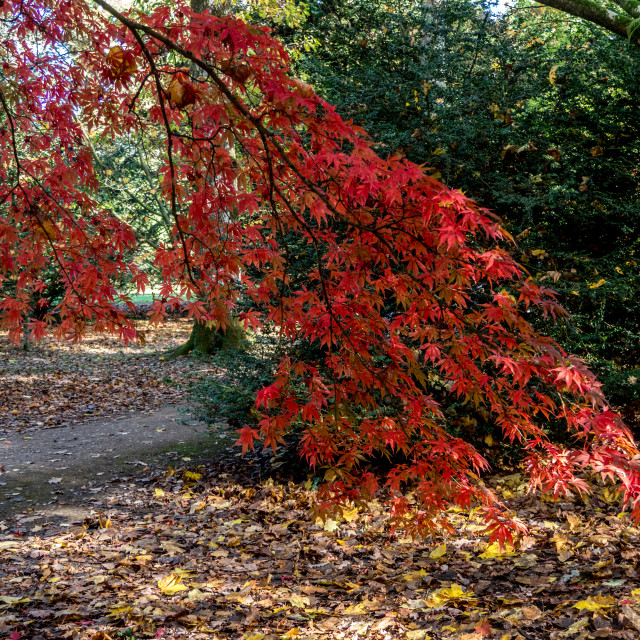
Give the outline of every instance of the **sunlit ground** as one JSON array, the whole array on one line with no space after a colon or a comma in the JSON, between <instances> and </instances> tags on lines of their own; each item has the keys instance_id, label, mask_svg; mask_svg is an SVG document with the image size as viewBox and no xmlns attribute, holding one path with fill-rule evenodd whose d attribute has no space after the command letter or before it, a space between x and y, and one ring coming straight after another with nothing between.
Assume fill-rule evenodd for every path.
<instances>
[{"instance_id":1,"label":"sunlit ground","mask_svg":"<svg viewBox=\"0 0 640 640\"><path fill-rule=\"evenodd\" d=\"M0 430L17 431L42 427L57 427L95 417L134 410L146 410L180 400L189 381L209 368L205 361L192 358L183 358L168 362L160 358L163 353L181 345L188 339L191 323L185 319L173 319L158 327L154 327L143 321L136 322L139 330L144 331L145 344L133 343L125 345L114 336L103 334L90 334L78 345L47 340L38 345L30 345L28 352L5 343L0 343Z\"/></svg>"},{"instance_id":2,"label":"sunlit ground","mask_svg":"<svg viewBox=\"0 0 640 640\"><path fill-rule=\"evenodd\" d=\"M339 519L315 523L307 516L315 495L304 486L261 480L256 459L245 459L237 467L231 456L206 468L181 469L114 491L104 512L67 527L40 525L18 532L7 527L1 533L0 634L21 633L23 638L200 638L269 640L297 638L340 639L422 639L505 640L619 638L638 639L640 588L640 531L622 517L616 495L603 487L591 502L575 499L560 503L527 497L522 476L515 474L493 482L496 489L531 527L528 535L504 550L488 545L478 515L459 511L449 513L456 535L420 541L390 536L383 511L376 505L369 513L350 508Z\"/></svg>"}]
</instances>

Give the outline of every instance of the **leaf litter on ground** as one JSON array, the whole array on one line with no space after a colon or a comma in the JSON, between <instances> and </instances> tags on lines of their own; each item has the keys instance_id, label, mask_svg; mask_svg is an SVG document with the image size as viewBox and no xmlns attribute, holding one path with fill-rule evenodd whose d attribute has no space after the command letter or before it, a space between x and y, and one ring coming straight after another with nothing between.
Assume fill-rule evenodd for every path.
<instances>
[{"instance_id":1,"label":"leaf litter on ground","mask_svg":"<svg viewBox=\"0 0 640 640\"><path fill-rule=\"evenodd\" d=\"M106 511L69 526L38 526L23 532L8 523L0 524L0 637L89 639L158 638L273 640L292 638L343 639L504 640L620 638L634 640L640 636L640 531L622 515L613 491L604 487L588 501L578 497L559 502L526 494L519 474L489 481L528 524L530 533L505 550L488 544L479 515L454 509L448 514L456 535L417 541L391 535L385 513L375 503L369 511L350 509L329 528L308 518L316 498L311 484L263 478L264 463L259 455L238 459L234 453L203 466L168 470L113 494Z\"/></svg>"},{"instance_id":2,"label":"leaf litter on ground","mask_svg":"<svg viewBox=\"0 0 640 640\"><path fill-rule=\"evenodd\" d=\"M211 366L207 359L181 358L170 361L164 360L162 354L185 343L191 330L191 321L183 318L172 318L156 328L145 321L137 321L136 325L145 341L125 346L117 337L103 334L90 334L78 345L48 339L37 345L31 345L27 351L4 343L0 343L0 433L8 435L64 426L94 418L130 411L149 411L184 399L184 388Z\"/></svg>"}]
</instances>

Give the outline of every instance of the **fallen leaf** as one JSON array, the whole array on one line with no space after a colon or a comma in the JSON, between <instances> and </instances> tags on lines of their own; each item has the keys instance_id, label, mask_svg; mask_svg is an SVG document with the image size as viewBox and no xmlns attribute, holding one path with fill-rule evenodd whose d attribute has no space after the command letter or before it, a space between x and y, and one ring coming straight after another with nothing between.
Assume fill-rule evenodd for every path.
<instances>
[{"instance_id":1,"label":"fallen leaf","mask_svg":"<svg viewBox=\"0 0 640 640\"><path fill-rule=\"evenodd\" d=\"M522 616L527 620L535 621L543 616L543 612L536 606L532 605L533 606L526 606L521 609Z\"/></svg>"},{"instance_id":2,"label":"fallen leaf","mask_svg":"<svg viewBox=\"0 0 640 640\"><path fill-rule=\"evenodd\" d=\"M343 519L347 522L353 522L358 519L359 515L359 510L356 508L349 510L343 510L341 515Z\"/></svg>"},{"instance_id":3,"label":"fallen leaf","mask_svg":"<svg viewBox=\"0 0 640 640\"><path fill-rule=\"evenodd\" d=\"M182 578L175 574L170 574L163 578L159 579L157 583L163 595L172 595L189 589L181 583Z\"/></svg>"},{"instance_id":4,"label":"fallen leaf","mask_svg":"<svg viewBox=\"0 0 640 640\"><path fill-rule=\"evenodd\" d=\"M311 602L309 598L304 596L292 596L289 600L291 605L297 608L304 608L310 606Z\"/></svg>"},{"instance_id":5,"label":"fallen leaf","mask_svg":"<svg viewBox=\"0 0 640 640\"><path fill-rule=\"evenodd\" d=\"M636 631L640 631L640 616L631 606L627 605L621 605L621 611L624 618L624 622L629 626L633 627Z\"/></svg>"},{"instance_id":6,"label":"fallen leaf","mask_svg":"<svg viewBox=\"0 0 640 640\"><path fill-rule=\"evenodd\" d=\"M337 530L339 526L337 521L332 519L327 519L325 522L323 527L324 531L329 532L333 532Z\"/></svg>"},{"instance_id":7,"label":"fallen leaf","mask_svg":"<svg viewBox=\"0 0 640 640\"><path fill-rule=\"evenodd\" d=\"M489 559L501 557L508 557L514 555L514 549L509 543L505 543L502 549L497 541L488 546L487 549L478 557L485 559Z\"/></svg>"},{"instance_id":8,"label":"fallen leaf","mask_svg":"<svg viewBox=\"0 0 640 640\"><path fill-rule=\"evenodd\" d=\"M428 573L423 569L407 573L401 576L403 580L408 582L417 581L421 580L424 576L428 576Z\"/></svg>"},{"instance_id":9,"label":"fallen leaf","mask_svg":"<svg viewBox=\"0 0 640 640\"><path fill-rule=\"evenodd\" d=\"M426 629L418 629L414 630L410 630L406 632L405 637L408 640L430 640L431 637Z\"/></svg>"},{"instance_id":10,"label":"fallen leaf","mask_svg":"<svg viewBox=\"0 0 640 640\"><path fill-rule=\"evenodd\" d=\"M585 600L579 601L574 604L573 607L579 610L597 611L604 608L608 608L614 606L616 603L616 599L611 596L606 596L598 595L596 596L590 596Z\"/></svg>"},{"instance_id":11,"label":"fallen leaf","mask_svg":"<svg viewBox=\"0 0 640 640\"><path fill-rule=\"evenodd\" d=\"M0 602L10 605L27 603L31 601L31 598L26 597L14 596L0 596Z\"/></svg>"},{"instance_id":12,"label":"fallen leaf","mask_svg":"<svg viewBox=\"0 0 640 640\"><path fill-rule=\"evenodd\" d=\"M10 540L8 541L0 541L0 550L16 550L18 549L18 545L16 541Z\"/></svg>"},{"instance_id":13,"label":"fallen leaf","mask_svg":"<svg viewBox=\"0 0 640 640\"><path fill-rule=\"evenodd\" d=\"M161 543L161 547L171 555L184 553L185 549L177 544L170 541L165 541Z\"/></svg>"},{"instance_id":14,"label":"fallen leaf","mask_svg":"<svg viewBox=\"0 0 640 640\"><path fill-rule=\"evenodd\" d=\"M190 602L199 602L206 599L210 597L210 594L203 592L196 588L189 590L187 595L186 600Z\"/></svg>"},{"instance_id":15,"label":"fallen leaf","mask_svg":"<svg viewBox=\"0 0 640 640\"><path fill-rule=\"evenodd\" d=\"M585 617L580 619L569 627L565 633L565 635L572 635L577 633L584 628L589 625L589 618Z\"/></svg>"},{"instance_id":16,"label":"fallen leaf","mask_svg":"<svg viewBox=\"0 0 640 640\"><path fill-rule=\"evenodd\" d=\"M451 600L466 599L475 599L473 592L466 592L462 586L456 583L455 583L448 587L437 590L430 595L426 602L427 606L432 607L438 607Z\"/></svg>"}]
</instances>

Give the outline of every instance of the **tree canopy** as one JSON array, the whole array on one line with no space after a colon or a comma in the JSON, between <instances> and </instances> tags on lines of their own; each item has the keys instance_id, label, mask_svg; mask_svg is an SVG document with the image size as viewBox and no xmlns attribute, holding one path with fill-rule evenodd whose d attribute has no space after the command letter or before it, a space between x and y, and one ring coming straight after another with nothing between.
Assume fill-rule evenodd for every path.
<instances>
[{"instance_id":1,"label":"tree canopy","mask_svg":"<svg viewBox=\"0 0 640 640\"><path fill-rule=\"evenodd\" d=\"M157 322L185 298L189 316L225 331L234 315L256 332L274 328L282 345L308 342L322 354L315 360L296 359L284 348L272 383L257 392L258 425L241 428L239 442L246 451L256 439L275 449L289 431L301 431L300 451L312 466L327 468L319 511L325 514L348 503L369 500L385 486L394 519L420 534L447 523L440 515L448 505L481 506L493 539L509 539L515 522L479 478L488 463L471 444L448 433L435 390L480 409L501 429L504 438L522 447L532 486L556 494L589 489L581 473L587 469L623 484L628 506L640 516L639 455L629 430L609 408L591 371L531 325L534 311L551 316L564 314L551 291L530 279L505 248L512 239L493 214L400 155L378 156L364 130L346 121L304 81L291 76L287 51L269 32L234 17L195 12L185 3L125 14L104 1L11 0L2 4L0 172L0 231L1 323L15 341L26 329L39 339L51 328L59 336L78 340L90 325L135 339L135 329L119 305L124 285L144 289L149 278L135 260L135 231L102 200L90 140L124 143L142 134L157 141L159 192L171 222L170 234L160 240L153 259L163 284L151 318ZM62 293L43 313L48 270L55 269ZM291 254L292 237L311 256L302 274ZM549 436L549 424L567 430L569 446L560 445ZM377 457L391 462L381 478L368 463Z\"/></svg>"}]
</instances>

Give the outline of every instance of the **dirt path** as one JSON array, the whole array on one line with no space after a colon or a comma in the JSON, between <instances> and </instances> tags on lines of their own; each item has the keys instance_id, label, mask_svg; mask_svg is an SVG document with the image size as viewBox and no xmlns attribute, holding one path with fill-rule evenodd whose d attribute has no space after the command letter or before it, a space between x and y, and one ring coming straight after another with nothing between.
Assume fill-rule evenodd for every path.
<instances>
[{"instance_id":1,"label":"dirt path","mask_svg":"<svg viewBox=\"0 0 640 640\"><path fill-rule=\"evenodd\" d=\"M229 436L212 434L205 425L189 418L182 407L174 405L146 413L127 413L105 419L88 421L61 428L34 431L30 437L17 433L0 441L0 519L16 519L26 522L56 519L81 520L91 512L106 507L111 493L129 482L143 481L150 468L169 465L184 460L205 458L231 445Z\"/></svg>"},{"instance_id":2,"label":"dirt path","mask_svg":"<svg viewBox=\"0 0 640 640\"><path fill-rule=\"evenodd\" d=\"M104 510L117 492L126 493L127 483L143 482L153 468L163 468L181 463L185 457L198 461L227 446L231 438L219 438L186 412L184 403L194 382L216 374L217 370L208 358L182 358L167 362L162 354L186 342L191 330L191 321L175 317L157 328L139 320L136 327L146 339L125 345L111 335L89 334L79 346L47 340L25 351L0 341L0 533L6 518L15 529L15 523L54 518L57 522L82 520L87 512Z\"/></svg>"}]
</instances>

